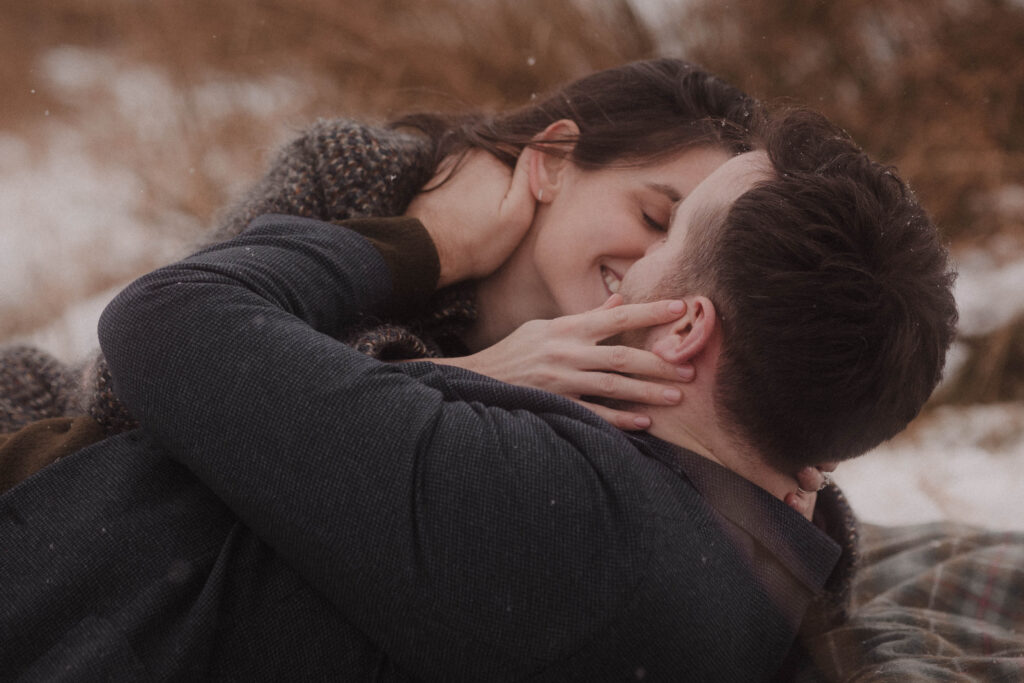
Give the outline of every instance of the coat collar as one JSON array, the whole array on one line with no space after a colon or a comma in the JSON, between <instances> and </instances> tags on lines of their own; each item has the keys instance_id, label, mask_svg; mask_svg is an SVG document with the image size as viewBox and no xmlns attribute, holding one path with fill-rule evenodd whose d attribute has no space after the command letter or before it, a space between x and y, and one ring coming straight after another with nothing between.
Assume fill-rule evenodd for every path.
<instances>
[{"instance_id":1,"label":"coat collar","mask_svg":"<svg viewBox=\"0 0 1024 683\"><path fill-rule=\"evenodd\" d=\"M840 544L823 531L766 491L722 466L687 449L679 447L646 434L629 435L630 440L644 453L665 465L690 482L712 508L742 529L771 554L809 590L816 595L822 591L842 552Z\"/></svg>"}]
</instances>

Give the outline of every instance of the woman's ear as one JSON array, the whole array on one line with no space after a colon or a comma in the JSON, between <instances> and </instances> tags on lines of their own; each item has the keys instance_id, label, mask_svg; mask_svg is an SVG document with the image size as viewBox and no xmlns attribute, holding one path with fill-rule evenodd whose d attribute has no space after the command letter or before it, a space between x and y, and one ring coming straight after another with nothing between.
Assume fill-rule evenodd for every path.
<instances>
[{"instance_id":1,"label":"woman's ear","mask_svg":"<svg viewBox=\"0 0 1024 683\"><path fill-rule=\"evenodd\" d=\"M571 163L569 158L579 133L579 128L573 120L561 119L551 124L533 138L534 142L540 143L540 147L528 147L522 152L529 155L528 166L530 189L535 199L541 203L548 203L555 198L563 182L565 172Z\"/></svg>"},{"instance_id":2,"label":"woman's ear","mask_svg":"<svg viewBox=\"0 0 1024 683\"><path fill-rule=\"evenodd\" d=\"M713 303L704 296L686 297L686 312L682 317L668 324L665 332L656 338L650 350L668 362L674 364L693 361L708 345L717 327L717 315Z\"/></svg>"}]
</instances>

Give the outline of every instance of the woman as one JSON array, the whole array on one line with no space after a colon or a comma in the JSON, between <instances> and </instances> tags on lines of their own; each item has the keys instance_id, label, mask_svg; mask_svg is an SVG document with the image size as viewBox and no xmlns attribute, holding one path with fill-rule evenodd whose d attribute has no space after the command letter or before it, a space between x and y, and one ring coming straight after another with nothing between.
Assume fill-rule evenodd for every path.
<instances>
[{"instance_id":1,"label":"woman","mask_svg":"<svg viewBox=\"0 0 1024 683\"><path fill-rule=\"evenodd\" d=\"M742 92L697 67L679 60L659 59L605 70L572 82L546 98L497 116L421 114L403 117L384 130L345 120L319 121L280 153L269 172L222 221L212 238L218 240L236 235L255 217L269 212L328 219L411 214L430 220L443 217L444 206L455 197L463 203L476 194L483 177L502 184L524 150L533 150L527 201L536 206L528 235L503 268L477 283L458 283L439 292L429 310L410 312L385 321L369 321L344 340L370 355L387 359L455 357L451 362L515 383L527 384L568 396L596 395L661 404L678 400L678 392L650 382L616 380L609 385L605 371L630 372L665 381L687 380L649 355L633 353L623 366L587 350L588 367L571 366L548 359L581 356L564 349L569 340L546 338L546 344L512 342L480 354L528 321L574 314L597 308L615 292L623 274L665 230L672 205L731 155L747 149L750 132L758 117L757 104ZM36 350L10 349L0 365L0 433L12 432L35 419L87 412L107 435L136 426L114 395L101 357L87 367L83 380ZM587 404L624 429L646 426L646 417ZM519 337L539 335L535 327ZM598 340L583 340L588 349Z\"/></svg>"},{"instance_id":2,"label":"woman","mask_svg":"<svg viewBox=\"0 0 1024 683\"><path fill-rule=\"evenodd\" d=\"M688 368L678 371L651 354L634 349L621 358L595 345L601 340L535 324L510 334L526 322L577 314L610 304L623 274L665 231L673 205L731 155L746 150L760 114L755 100L700 68L681 60L657 59L606 69L568 84L546 98L497 116L417 114L400 118L384 130L345 120L320 121L282 150L263 179L221 221L211 240L235 236L260 214L279 213L330 220L408 214L426 220L451 220L446 207L468 203L488 186L499 189L511 183L511 170L521 159L525 181L517 200L530 226L527 235L499 270L475 283L454 283L438 292L427 311L405 312L388 320L372 320L351 331L345 341L371 356L391 360L435 358L510 382L536 387L576 399L623 429L645 429L651 421L644 415L580 400L583 395L662 405L679 401L680 391L664 384L692 379ZM0 486L9 487L54 459L105 436L138 426L114 395L102 355L80 372L64 368L37 349L8 349L0 364L0 433L10 433L34 420L86 412L94 419L52 424L20 437L18 452L0 457ZM804 472L805 487L813 491L822 480L817 471ZM794 497L794 507L809 515L808 498ZM622 377L625 373L647 377L650 381Z\"/></svg>"},{"instance_id":3,"label":"woman","mask_svg":"<svg viewBox=\"0 0 1024 683\"><path fill-rule=\"evenodd\" d=\"M515 220L530 222L526 236L501 268L476 283L453 283L439 292L428 309L366 322L344 340L367 354L387 360L434 358L509 382L547 390L578 400L621 429L645 429L651 422L643 413L618 410L580 399L587 395L655 405L677 403L682 394L667 384L692 379L691 368L676 369L649 353L635 349L616 356L582 323L552 330L538 323L511 334L527 322L577 314L613 303L623 273L666 231L672 207L727 158L746 149L760 115L755 100L703 70L682 60L658 59L607 69L570 83L544 99L496 116L418 114L400 118L384 130L345 120L320 121L281 151L268 173L222 221L212 238L219 240L238 234L259 214L280 213L330 220L408 214L427 221L453 221L450 206L469 208L473 198L509 186L513 166L522 166ZM54 459L103 437L138 426L114 394L102 355L86 367L81 378L37 350L11 348L0 363L0 433L12 432L34 420L85 412L94 419L55 423L19 436L17 452L0 453L0 491ZM820 471L803 472L804 487L813 492L823 480ZM809 516L811 497L794 495L791 504ZM623 329L602 330L608 338Z\"/></svg>"},{"instance_id":4,"label":"woman","mask_svg":"<svg viewBox=\"0 0 1024 683\"><path fill-rule=\"evenodd\" d=\"M444 206L472 197L483 177L502 179L492 164L496 158L511 169L526 148L541 152L528 169L530 195L538 207L526 239L502 269L471 287L459 286L443 290L430 310L393 324L354 332L350 342L369 354L384 358L461 357L493 345L527 321L580 313L598 307L614 292L624 272L665 230L672 205L731 155L744 150L758 111L755 102L737 89L686 62L666 59L632 64L600 72L569 84L545 99L496 117L415 115L397 120L392 127L420 130L427 140L339 121L321 122L283 151L271 171L225 221L217 236L237 235L256 215L281 213L336 220L352 217L409 214L444 220ZM505 374L486 359L474 358L466 366L499 378L577 396L594 387L593 377L552 386L537 381L537 375ZM451 170L464 160L473 167L450 176L460 188L445 188ZM557 193L545 183L574 182L572 188ZM625 426L636 416L605 412Z\"/></svg>"}]
</instances>

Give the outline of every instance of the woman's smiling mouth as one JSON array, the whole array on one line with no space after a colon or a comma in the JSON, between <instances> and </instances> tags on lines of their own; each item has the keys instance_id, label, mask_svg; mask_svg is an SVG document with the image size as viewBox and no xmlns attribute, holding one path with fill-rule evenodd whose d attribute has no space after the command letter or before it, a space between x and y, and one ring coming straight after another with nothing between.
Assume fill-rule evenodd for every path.
<instances>
[{"instance_id":1,"label":"woman's smiling mouth","mask_svg":"<svg viewBox=\"0 0 1024 683\"><path fill-rule=\"evenodd\" d=\"M621 284L621 279L615 272L604 266L600 267L602 277L605 285L610 294L617 293Z\"/></svg>"}]
</instances>

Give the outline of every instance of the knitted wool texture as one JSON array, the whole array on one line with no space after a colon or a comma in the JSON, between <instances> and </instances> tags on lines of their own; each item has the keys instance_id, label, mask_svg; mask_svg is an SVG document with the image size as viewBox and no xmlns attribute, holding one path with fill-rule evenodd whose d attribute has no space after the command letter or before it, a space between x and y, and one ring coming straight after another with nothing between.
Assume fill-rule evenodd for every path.
<instances>
[{"instance_id":1,"label":"knitted wool texture","mask_svg":"<svg viewBox=\"0 0 1024 683\"><path fill-rule=\"evenodd\" d=\"M12 432L23 425L41 418L74 412L77 407L75 396L75 373L48 354L32 347L16 346L4 350L0 360L0 433Z\"/></svg>"},{"instance_id":2,"label":"knitted wool texture","mask_svg":"<svg viewBox=\"0 0 1024 683\"><path fill-rule=\"evenodd\" d=\"M279 151L267 174L221 220L206 242L222 241L241 233L254 218L271 212L334 221L356 218L397 216L403 214L411 200L433 175L433 146L425 139L393 130L372 127L345 119L320 120ZM38 419L87 413L97 420L108 435L132 429L138 425L115 395L105 360L101 354L79 367L67 367L41 350L20 346L0 350L0 433L12 432ZM386 360L463 354L461 336L476 317L470 284L438 291L428 308L412 320L365 319L342 339L362 352Z\"/></svg>"}]
</instances>

